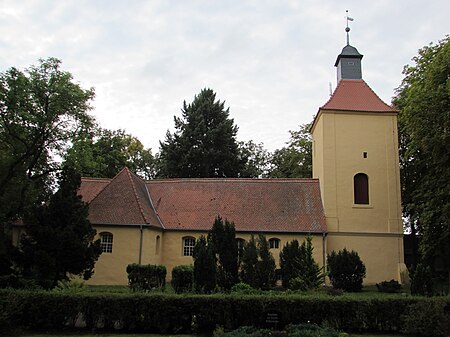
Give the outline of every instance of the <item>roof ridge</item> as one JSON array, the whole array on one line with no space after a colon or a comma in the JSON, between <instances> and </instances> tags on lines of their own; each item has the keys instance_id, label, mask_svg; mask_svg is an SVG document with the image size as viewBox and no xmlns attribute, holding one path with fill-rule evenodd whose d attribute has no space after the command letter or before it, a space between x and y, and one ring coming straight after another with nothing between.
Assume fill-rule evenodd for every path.
<instances>
[{"instance_id":1,"label":"roof ridge","mask_svg":"<svg viewBox=\"0 0 450 337\"><path fill-rule=\"evenodd\" d=\"M117 175L112 178L106 178L104 179L109 179L108 183L100 190L97 193L90 201L89 204L90 204L105 190L111 183L119 174L121 171L120 172L116 174ZM103 179L102 177L101 179Z\"/></svg>"},{"instance_id":2,"label":"roof ridge","mask_svg":"<svg viewBox=\"0 0 450 337\"><path fill-rule=\"evenodd\" d=\"M209 183L218 182L224 183L229 182L237 182L260 183L282 183L303 182L305 183L318 181L318 178L169 178L167 179L153 179L143 181L147 184L170 182L211 182Z\"/></svg>"},{"instance_id":3,"label":"roof ridge","mask_svg":"<svg viewBox=\"0 0 450 337\"><path fill-rule=\"evenodd\" d=\"M127 168L129 167L126 167L122 170L125 170L130 181L132 186L134 196L138 205L141 215L145 223L150 223L146 216L145 215L143 208L141 204L139 196L138 197L136 187L135 185L131 175L133 173Z\"/></svg>"},{"instance_id":4,"label":"roof ridge","mask_svg":"<svg viewBox=\"0 0 450 337\"><path fill-rule=\"evenodd\" d=\"M363 80L362 80L364 83L375 96L385 105L389 108L394 110L395 111L399 111L388 104L381 99L375 91L371 88L369 84Z\"/></svg>"}]
</instances>

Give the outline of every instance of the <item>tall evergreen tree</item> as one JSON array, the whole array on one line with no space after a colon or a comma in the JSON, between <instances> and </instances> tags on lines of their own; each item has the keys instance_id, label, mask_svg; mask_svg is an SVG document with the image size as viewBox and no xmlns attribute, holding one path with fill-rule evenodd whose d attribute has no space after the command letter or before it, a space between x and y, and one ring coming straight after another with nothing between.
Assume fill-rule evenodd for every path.
<instances>
[{"instance_id":1,"label":"tall evergreen tree","mask_svg":"<svg viewBox=\"0 0 450 337\"><path fill-rule=\"evenodd\" d=\"M235 228L234 223L227 220L224 222L219 215L215 220L215 221L211 230L208 235L208 239L211 243L217 259L217 285L221 288L227 290L231 289L232 286L238 282L238 249L235 234Z\"/></svg>"},{"instance_id":2,"label":"tall evergreen tree","mask_svg":"<svg viewBox=\"0 0 450 337\"><path fill-rule=\"evenodd\" d=\"M256 283L258 288L265 290L271 289L275 284L276 280L275 273L276 266L275 261L272 255L269 250L269 245L267 240L265 236L260 234L257 241L258 247L258 251L259 259L256 266Z\"/></svg>"},{"instance_id":3,"label":"tall evergreen tree","mask_svg":"<svg viewBox=\"0 0 450 337\"><path fill-rule=\"evenodd\" d=\"M255 240L253 235L251 235L250 240L244 243L242 255L240 277L242 282L246 283L255 288L257 287L257 274L256 268L258 261L258 251Z\"/></svg>"},{"instance_id":4,"label":"tall evergreen tree","mask_svg":"<svg viewBox=\"0 0 450 337\"><path fill-rule=\"evenodd\" d=\"M176 131L172 134L168 130L165 142L160 142L159 167L158 177L238 177L246 162L241 158L236 137L238 129L233 120L229 118L229 108L224 109L224 103L216 99L216 94L210 89L203 89L194 99L191 104L183 103L182 118L174 117Z\"/></svg>"},{"instance_id":5,"label":"tall evergreen tree","mask_svg":"<svg viewBox=\"0 0 450 337\"><path fill-rule=\"evenodd\" d=\"M193 254L194 262L194 282L195 288L197 293L210 293L215 289L216 285L216 257L211 245L203 235L197 240L194 250Z\"/></svg>"},{"instance_id":6,"label":"tall evergreen tree","mask_svg":"<svg viewBox=\"0 0 450 337\"><path fill-rule=\"evenodd\" d=\"M21 254L18 262L25 277L33 278L46 287L54 287L58 281L68 279L70 274L82 276L86 280L92 276L94 265L101 253L100 240L94 241L95 232L88 219L88 206L77 193L81 182L79 174L69 167L65 167L60 174L58 191L50 197L48 201L35 209L30 215L25 218L26 233L20 241Z\"/></svg>"}]
</instances>

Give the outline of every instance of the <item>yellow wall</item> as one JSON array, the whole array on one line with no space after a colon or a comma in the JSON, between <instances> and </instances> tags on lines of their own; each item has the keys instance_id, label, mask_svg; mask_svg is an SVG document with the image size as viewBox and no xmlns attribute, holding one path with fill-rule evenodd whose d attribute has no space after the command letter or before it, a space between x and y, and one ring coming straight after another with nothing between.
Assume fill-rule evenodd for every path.
<instances>
[{"instance_id":1,"label":"yellow wall","mask_svg":"<svg viewBox=\"0 0 450 337\"><path fill-rule=\"evenodd\" d=\"M98 239L103 231L113 234L113 246L112 253L102 253L95 265L94 274L92 278L88 281L89 284L96 285L108 284L115 285L125 285L128 283L126 270L127 264L139 263L139 258L141 231L139 226L96 226ZM156 253L156 237L160 235L162 243L163 236L163 232L147 227L143 227L142 232L142 245L141 264L161 264L161 248L158 256Z\"/></svg>"},{"instance_id":2,"label":"yellow wall","mask_svg":"<svg viewBox=\"0 0 450 337\"><path fill-rule=\"evenodd\" d=\"M330 253L333 249L336 252L345 248L356 251L366 267L366 277L363 284L373 284L388 280L394 279L400 281L401 277L400 272L405 269L403 262L403 235L367 235L334 233L330 233L327 239L327 248Z\"/></svg>"},{"instance_id":3,"label":"yellow wall","mask_svg":"<svg viewBox=\"0 0 450 337\"><path fill-rule=\"evenodd\" d=\"M319 178L322 199L329 233L327 241L327 252L353 246L365 263L369 274L364 283L370 283L393 279L400 280L398 270L403 268L403 234L400 199L400 184L398 152L397 117L395 113L362 113L320 110L312 130L313 136L313 178ZM353 176L360 172L369 175L369 205L355 205L353 197ZM365 236L353 236L358 233L370 234ZM367 158L363 158L363 152L367 152Z\"/></svg>"},{"instance_id":4,"label":"yellow wall","mask_svg":"<svg viewBox=\"0 0 450 337\"><path fill-rule=\"evenodd\" d=\"M98 234L105 232L109 232L113 234L113 253L103 253L95 265L94 275L87 283L94 285L106 284L113 285L127 285L127 279L126 266L131 263L138 263L139 255L140 227L125 227L103 226L96 228ZM143 240L141 262L143 264L162 264L166 266L167 274L166 280L170 282L172 269L178 265L193 264L193 258L190 256L183 256L183 237L193 237L197 239L202 235L207 235L207 232L189 231L165 231L164 233L154 229L143 228ZM275 259L278 267L279 264L279 254L282 248L286 243L296 239L301 243L305 239L305 235L263 233L267 239L274 238L280 239L280 244L279 249L272 249L270 250ZM319 265L323 267L323 253L322 244L323 240L322 235L313 235L314 258ZM237 233L235 238L241 238L247 241L251 238L249 233ZM161 238L159 255L155 255L156 251L156 239L157 235Z\"/></svg>"}]
</instances>

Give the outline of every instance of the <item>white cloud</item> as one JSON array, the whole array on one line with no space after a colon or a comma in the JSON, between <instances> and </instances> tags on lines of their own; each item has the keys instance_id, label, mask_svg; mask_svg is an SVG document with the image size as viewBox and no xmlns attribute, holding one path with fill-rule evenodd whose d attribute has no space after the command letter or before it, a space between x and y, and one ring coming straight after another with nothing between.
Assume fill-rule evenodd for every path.
<instances>
[{"instance_id":1,"label":"white cloud","mask_svg":"<svg viewBox=\"0 0 450 337\"><path fill-rule=\"evenodd\" d=\"M23 1L5 0L0 9L0 69L5 70L11 66L26 67L43 57L54 56L63 59L63 66L84 86L97 88L93 113L103 127L125 129L139 138L156 153L167 129L173 129L173 115L179 115L183 100L190 102L203 87L215 89L220 100L225 100L239 129L238 137L242 140L253 139L256 143L263 142L270 151L280 147L289 139L288 131L310 120L328 98L329 82L336 86L334 62L345 43L345 9L356 19L351 24L351 42L363 55L363 76L381 98L388 102L402 79L401 70L422 46L443 37L450 31L447 15L450 6L443 0L427 3L403 0L394 2L385 0L373 2L351 0L344 4L330 0L280 1L142 1Z\"/></svg>"}]
</instances>

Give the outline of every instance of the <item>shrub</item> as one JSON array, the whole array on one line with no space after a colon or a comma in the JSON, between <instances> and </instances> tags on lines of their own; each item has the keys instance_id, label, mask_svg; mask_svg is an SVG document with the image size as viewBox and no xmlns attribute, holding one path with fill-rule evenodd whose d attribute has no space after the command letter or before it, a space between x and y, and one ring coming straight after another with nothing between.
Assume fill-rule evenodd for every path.
<instances>
[{"instance_id":1,"label":"shrub","mask_svg":"<svg viewBox=\"0 0 450 337\"><path fill-rule=\"evenodd\" d=\"M409 336L425 336L442 337L450 335L450 325L449 304L444 301L430 300L424 300L411 305L407 311L407 313L404 317L404 328L401 330Z\"/></svg>"},{"instance_id":2,"label":"shrub","mask_svg":"<svg viewBox=\"0 0 450 337\"><path fill-rule=\"evenodd\" d=\"M159 289L163 288L165 284L166 272L166 267L162 265L151 265L129 264L126 270L128 274L128 279L129 287L134 291L138 290L145 291L149 291L156 288Z\"/></svg>"},{"instance_id":3,"label":"shrub","mask_svg":"<svg viewBox=\"0 0 450 337\"><path fill-rule=\"evenodd\" d=\"M362 290L362 282L366 275L366 269L357 252L353 251L350 252L345 248L337 253L333 251L327 256L328 264L328 274L331 282L334 288L341 289L351 292L357 292Z\"/></svg>"},{"instance_id":4,"label":"shrub","mask_svg":"<svg viewBox=\"0 0 450 337\"><path fill-rule=\"evenodd\" d=\"M289 282L289 289L303 291L307 291L308 289L308 287L306 283L302 277L298 277L291 279Z\"/></svg>"},{"instance_id":5,"label":"shrub","mask_svg":"<svg viewBox=\"0 0 450 337\"><path fill-rule=\"evenodd\" d=\"M280 254L280 263L283 287L287 288L291 287L291 280L296 279L292 284L299 286L303 289L296 289L299 290L304 290L315 289L322 285L324 278L322 270L313 258L313 249L311 236L308 236L300 246L298 241L294 240L284 246Z\"/></svg>"},{"instance_id":6,"label":"shrub","mask_svg":"<svg viewBox=\"0 0 450 337\"><path fill-rule=\"evenodd\" d=\"M60 280L59 282L58 280L56 287L52 290L56 291L73 292L79 292L86 291L87 289L86 285L84 282L75 280Z\"/></svg>"},{"instance_id":7,"label":"shrub","mask_svg":"<svg viewBox=\"0 0 450 337\"><path fill-rule=\"evenodd\" d=\"M248 284L243 282L241 282L236 284L231 288L231 292L233 293L246 294L254 294L258 293L258 291Z\"/></svg>"},{"instance_id":8,"label":"shrub","mask_svg":"<svg viewBox=\"0 0 450 337\"><path fill-rule=\"evenodd\" d=\"M0 288L4 288L25 289L40 289L41 287L37 284L35 280L31 279L27 279L13 274L9 275L6 275L0 276Z\"/></svg>"},{"instance_id":9,"label":"shrub","mask_svg":"<svg viewBox=\"0 0 450 337\"><path fill-rule=\"evenodd\" d=\"M379 292L390 293L397 293L401 291L401 285L398 281L391 279L393 280L388 281L384 281L379 284L377 282L376 286Z\"/></svg>"},{"instance_id":10,"label":"shrub","mask_svg":"<svg viewBox=\"0 0 450 337\"><path fill-rule=\"evenodd\" d=\"M430 267L420 263L411 272L411 294L415 295L419 295L432 296L433 292L432 279L432 272Z\"/></svg>"},{"instance_id":11,"label":"shrub","mask_svg":"<svg viewBox=\"0 0 450 337\"><path fill-rule=\"evenodd\" d=\"M192 265L180 265L173 268L172 273L172 285L176 293L179 293L192 291L193 287L194 269Z\"/></svg>"}]
</instances>

